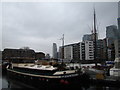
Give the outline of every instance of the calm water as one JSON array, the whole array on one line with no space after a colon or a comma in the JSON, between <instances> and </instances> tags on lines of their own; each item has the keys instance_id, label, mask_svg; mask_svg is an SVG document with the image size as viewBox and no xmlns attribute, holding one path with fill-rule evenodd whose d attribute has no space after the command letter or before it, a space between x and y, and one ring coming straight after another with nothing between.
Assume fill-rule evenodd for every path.
<instances>
[{"instance_id":1,"label":"calm water","mask_svg":"<svg viewBox=\"0 0 120 90\"><path fill-rule=\"evenodd\" d=\"M18 81L8 79L7 76L8 75L2 75L4 76L0 77L0 87L4 89L2 90L6 89L13 90L11 89L18 88L18 89L27 88L36 89L37 90L37 88L30 86ZM81 90L120 90L120 88L110 87L94 86L89 85L91 86L87 87L81 87Z\"/></svg>"},{"instance_id":2,"label":"calm water","mask_svg":"<svg viewBox=\"0 0 120 90\"><path fill-rule=\"evenodd\" d=\"M37 89L37 88L30 86L18 81L8 79L6 75L2 76L2 86L3 90L5 89L9 89L10 90L18 88L18 89L27 88Z\"/></svg>"}]
</instances>

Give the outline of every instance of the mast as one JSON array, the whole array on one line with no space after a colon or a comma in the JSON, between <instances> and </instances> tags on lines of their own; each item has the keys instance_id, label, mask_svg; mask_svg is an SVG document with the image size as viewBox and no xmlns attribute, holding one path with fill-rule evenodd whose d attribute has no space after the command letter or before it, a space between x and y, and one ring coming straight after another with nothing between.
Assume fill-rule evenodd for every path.
<instances>
[{"instance_id":1,"label":"mast","mask_svg":"<svg viewBox=\"0 0 120 90\"><path fill-rule=\"evenodd\" d=\"M93 29L93 33L94 39L93 37L94 47L94 56L95 66L97 66L97 58L96 57L97 53L97 49L96 45L97 41L96 43L97 39L95 38L97 38L97 34L96 25L96 18L95 7L94 9L94 16Z\"/></svg>"}]
</instances>

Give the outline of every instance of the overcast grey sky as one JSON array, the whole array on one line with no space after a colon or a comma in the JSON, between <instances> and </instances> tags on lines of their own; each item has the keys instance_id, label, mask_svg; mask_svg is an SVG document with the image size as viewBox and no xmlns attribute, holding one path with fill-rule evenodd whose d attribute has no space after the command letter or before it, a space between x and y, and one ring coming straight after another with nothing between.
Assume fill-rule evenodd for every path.
<instances>
[{"instance_id":1,"label":"overcast grey sky","mask_svg":"<svg viewBox=\"0 0 120 90\"><path fill-rule=\"evenodd\" d=\"M91 2L53 2L54 3L47 2L43 3L43 2L9 2L5 3L2 3L2 49L7 48L20 48L26 46L27 46L36 51L42 51L45 53L50 53L52 56L52 44L56 42L59 47L61 45L61 41L59 40L62 36L62 34L65 34L65 44L69 44L79 42L82 40L82 35L87 34L91 33L91 32L88 26L92 27L93 19L93 6L95 5L97 17L97 21L99 33L99 38L105 38L106 26L111 25L117 25L118 9L118 3L116 2L99 2L95 3Z\"/></svg>"}]
</instances>

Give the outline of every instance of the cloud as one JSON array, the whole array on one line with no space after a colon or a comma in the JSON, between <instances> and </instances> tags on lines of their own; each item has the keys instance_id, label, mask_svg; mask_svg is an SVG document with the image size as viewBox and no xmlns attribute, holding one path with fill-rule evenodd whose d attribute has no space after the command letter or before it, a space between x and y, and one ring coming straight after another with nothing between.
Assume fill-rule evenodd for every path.
<instances>
[{"instance_id":1,"label":"cloud","mask_svg":"<svg viewBox=\"0 0 120 90\"><path fill-rule=\"evenodd\" d=\"M81 41L84 34L90 33L90 29L89 29L88 25L91 27L93 20L93 7L94 3L86 2L59 2L53 3L45 2L47 3L39 2L34 3L30 2L16 2L18 3L12 2L6 2L8 3L3 3L2 8L2 27L3 32L2 34L3 40L2 45L3 43L3 49L7 47L14 48L19 48L24 46L28 46L33 49L37 51L42 51L46 53L50 53L51 55L52 49L52 43L56 42L60 47L62 41L58 40L62 37L62 34L65 34L65 44L67 44ZM106 2L102 3L95 3L95 5L97 16L97 21L101 23L99 29L100 38L104 38L105 36L105 29L106 25L114 24L118 24L116 23L117 17L117 3L113 2L109 3L110 2L104 3Z\"/></svg>"}]
</instances>

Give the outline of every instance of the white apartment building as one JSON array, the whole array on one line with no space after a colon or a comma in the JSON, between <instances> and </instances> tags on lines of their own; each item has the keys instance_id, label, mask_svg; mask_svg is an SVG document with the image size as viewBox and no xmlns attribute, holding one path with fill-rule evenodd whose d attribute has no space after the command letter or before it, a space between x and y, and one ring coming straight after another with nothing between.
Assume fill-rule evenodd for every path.
<instances>
[{"instance_id":1,"label":"white apartment building","mask_svg":"<svg viewBox=\"0 0 120 90\"><path fill-rule=\"evenodd\" d=\"M85 45L85 60L94 60L94 46L93 41L84 41Z\"/></svg>"},{"instance_id":2,"label":"white apartment building","mask_svg":"<svg viewBox=\"0 0 120 90\"><path fill-rule=\"evenodd\" d=\"M71 45L68 45L64 46L64 59L68 60L72 60L73 58L73 46Z\"/></svg>"},{"instance_id":3,"label":"white apartment building","mask_svg":"<svg viewBox=\"0 0 120 90\"><path fill-rule=\"evenodd\" d=\"M64 59L67 60L94 60L94 48L93 41L83 41L85 42L81 42L67 45L64 46ZM61 50L60 48L60 52L61 54Z\"/></svg>"},{"instance_id":4,"label":"white apartment building","mask_svg":"<svg viewBox=\"0 0 120 90\"><path fill-rule=\"evenodd\" d=\"M85 43L84 42L80 42L80 60L85 60Z\"/></svg>"}]
</instances>

